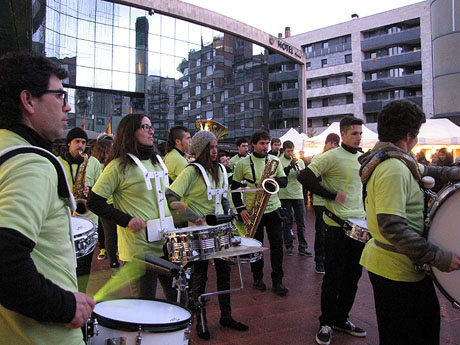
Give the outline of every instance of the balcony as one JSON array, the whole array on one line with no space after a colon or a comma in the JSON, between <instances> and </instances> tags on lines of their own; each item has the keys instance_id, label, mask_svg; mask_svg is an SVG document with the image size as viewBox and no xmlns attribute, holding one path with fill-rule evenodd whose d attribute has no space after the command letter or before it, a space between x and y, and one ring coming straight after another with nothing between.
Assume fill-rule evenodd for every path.
<instances>
[{"instance_id":1,"label":"balcony","mask_svg":"<svg viewBox=\"0 0 460 345\"><path fill-rule=\"evenodd\" d=\"M312 51L313 52L307 52L306 54L306 58L308 59L316 57L324 56L340 52L351 51L351 42L348 43L338 44L330 47Z\"/></svg>"},{"instance_id":2,"label":"balcony","mask_svg":"<svg viewBox=\"0 0 460 345\"><path fill-rule=\"evenodd\" d=\"M274 82L293 81L297 81L299 76L298 73L298 71L291 71L289 72L283 72L273 73L269 74L269 82Z\"/></svg>"},{"instance_id":3,"label":"balcony","mask_svg":"<svg viewBox=\"0 0 460 345\"><path fill-rule=\"evenodd\" d=\"M272 101L278 101L290 99L298 99L299 97L299 90L297 89L292 89L288 90L280 91L275 91L269 92L269 100Z\"/></svg>"},{"instance_id":4,"label":"balcony","mask_svg":"<svg viewBox=\"0 0 460 345\"><path fill-rule=\"evenodd\" d=\"M275 118L279 119L298 118L299 118L300 112L299 107L294 107L296 108L291 108L277 109L269 110L269 118L271 119Z\"/></svg>"},{"instance_id":5,"label":"balcony","mask_svg":"<svg viewBox=\"0 0 460 345\"><path fill-rule=\"evenodd\" d=\"M414 44L420 42L420 27L416 27L411 29L392 34L377 36L379 37L374 37L361 41L361 48L363 52L379 49L383 47L406 43L410 44Z\"/></svg>"},{"instance_id":6,"label":"balcony","mask_svg":"<svg viewBox=\"0 0 460 345\"><path fill-rule=\"evenodd\" d=\"M400 77L384 79L371 81L364 81L362 84L362 88L364 92L369 91L375 91L388 89L393 88L420 86L422 85L422 74L414 74L412 75L408 75Z\"/></svg>"},{"instance_id":7,"label":"balcony","mask_svg":"<svg viewBox=\"0 0 460 345\"><path fill-rule=\"evenodd\" d=\"M354 84L350 83L348 84L344 84L331 86L312 89L310 89L306 91L306 95L307 99L322 97L335 95L346 94L353 94L353 85Z\"/></svg>"},{"instance_id":8,"label":"balcony","mask_svg":"<svg viewBox=\"0 0 460 345\"><path fill-rule=\"evenodd\" d=\"M381 111L382 108L387 104L392 101L394 100L392 99L387 99L389 100L373 101L363 103L363 112L366 113L372 113ZM418 105L422 107L423 105L423 101L422 97L408 97L410 98L405 98L405 99L417 104Z\"/></svg>"},{"instance_id":9,"label":"balcony","mask_svg":"<svg viewBox=\"0 0 460 345\"><path fill-rule=\"evenodd\" d=\"M394 66L408 66L413 65L420 64L421 60L421 51L419 50L417 51L409 52L398 55L392 56L388 56L374 59L375 61L371 59L362 62L362 71L365 72L371 71L378 70Z\"/></svg>"},{"instance_id":10,"label":"balcony","mask_svg":"<svg viewBox=\"0 0 460 345\"><path fill-rule=\"evenodd\" d=\"M307 110L307 114L308 118L321 117L326 117L343 115L350 114L355 114L357 111L356 107L352 104L342 104L344 105L328 106L329 107L309 108Z\"/></svg>"}]
</instances>

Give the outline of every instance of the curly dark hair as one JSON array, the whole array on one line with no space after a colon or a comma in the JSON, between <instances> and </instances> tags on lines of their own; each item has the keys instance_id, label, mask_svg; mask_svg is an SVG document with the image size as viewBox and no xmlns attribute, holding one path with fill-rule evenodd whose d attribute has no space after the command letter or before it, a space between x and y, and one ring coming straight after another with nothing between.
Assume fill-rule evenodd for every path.
<instances>
[{"instance_id":1,"label":"curly dark hair","mask_svg":"<svg viewBox=\"0 0 460 345\"><path fill-rule=\"evenodd\" d=\"M137 157L141 157L138 148L138 142L135 133L140 127L143 118L148 116L142 113L136 113L134 114L129 114L123 117L118 126L113 143L112 149L107 160L107 164L116 158L120 158L122 172L124 172L128 164L135 164L131 158L126 154L130 153L133 154ZM156 155L154 155L150 158L153 164L157 163Z\"/></svg>"},{"instance_id":2,"label":"curly dark hair","mask_svg":"<svg viewBox=\"0 0 460 345\"><path fill-rule=\"evenodd\" d=\"M98 140L91 150L91 155L99 160L99 162L105 166L111 149L113 144L113 139L112 139L105 138L101 140Z\"/></svg>"},{"instance_id":3,"label":"curly dark hair","mask_svg":"<svg viewBox=\"0 0 460 345\"><path fill-rule=\"evenodd\" d=\"M270 140L271 138L269 133L265 130L258 130L252 134L250 141L251 141L251 144L256 144L261 140Z\"/></svg>"},{"instance_id":4,"label":"curly dark hair","mask_svg":"<svg viewBox=\"0 0 460 345\"><path fill-rule=\"evenodd\" d=\"M20 95L22 91L27 90L35 97L40 97L48 89L50 77L54 75L61 80L67 77L67 71L57 63L42 55L34 52L20 51L6 53L0 59L0 109L2 109L0 117L0 128L8 128L22 122L23 116L21 105Z\"/></svg>"},{"instance_id":5,"label":"curly dark hair","mask_svg":"<svg viewBox=\"0 0 460 345\"><path fill-rule=\"evenodd\" d=\"M378 116L378 122L377 127L378 137L380 141L394 143L406 137L408 132L413 137L417 136L422 124L426 122L425 115L422 109L414 103L406 100L397 100L389 103L382 109Z\"/></svg>"}]
</instances>

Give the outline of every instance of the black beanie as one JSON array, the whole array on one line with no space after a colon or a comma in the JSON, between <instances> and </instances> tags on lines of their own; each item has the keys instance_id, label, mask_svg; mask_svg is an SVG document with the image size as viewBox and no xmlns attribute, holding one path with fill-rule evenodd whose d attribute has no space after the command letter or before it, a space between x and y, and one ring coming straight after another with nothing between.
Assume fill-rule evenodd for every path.
<instances>
[{"instance_id":1,"label":"black beanie","mask_svg":"<svg viewBox=\"0 0 460 345\"><path fill-rule=\"evenodd\" d=\"M88 137L85 131L85 130L82 129L78 127L76 127L72 129L67 133L66 141L66 145L67 144L76 138L82 138L86 140L87 142L88 138Z\"/></svg>"}]
</instances>

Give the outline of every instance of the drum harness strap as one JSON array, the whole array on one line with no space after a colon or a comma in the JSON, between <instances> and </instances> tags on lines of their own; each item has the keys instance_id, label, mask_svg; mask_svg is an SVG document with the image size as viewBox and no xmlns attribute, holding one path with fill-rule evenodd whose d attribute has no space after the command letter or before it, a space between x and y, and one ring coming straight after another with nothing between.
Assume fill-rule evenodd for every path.
<instances>
[{"instance_id":1,"label":"drum harness strap","mask_svg":"<svg viewBox=\"0 0 460 345\"><path fill-rule=\"evenodd\" d=\"M384 161L390 158L396 158L404 163L418 183L421 189L423 190L423 186L422 182L420 169L415 157L411 152L407 153L403 151L398 147L391 143L385 142L378 142L373 150L367 152L358 158L359 162L362 164L359 172L363 186L363 200L364 202L367 194L367 184L372 174L377 166ZM393 246L379 241L374 238L374 243L381 248L399 254L396 248Z\"/></svg>"},{"instance_id":2,"label":"drum harness strap","mask_svg":"<svg viewBox=\"0 0 460 345\"><path fill-rule=\"evenodd\" d=\"M197 167L200 171L202 175L207 188L207 192L208 200L212 200L213 195L215 195L215 214L219 214L220 195L223 195L223 197L226 197L228 189L228 180L227 173L225 168L222 164L218 163L223 172L224 178L224 188L222 189L212 189L212 187L208 176L204 168L201 164L197 163L191 163L191 165L193 165Z\"/></svg>"},{"instance_id":3,"label":"drum harness strap","mask_svg":"<svg viewBox=\"0 0 460 345\"><path fill-rule=\"evenodd\" d=\"M165 214L164 207L165 197L162 189L161 182L161 178L163 179L165 188L169 187L169 182L168 171L166 166L160 156L156 154L156 157L163 171L157 171L149 172L142 163L139 158L129 152L127 156L131 157L136 164L142 171L148 191L153 189L151 179L155 179L155 186L158 204L159 209L161 230L168 230L168 224L171 224L172 220L172 216L166 217Z\"/></svg>"},{"instance_id":4,"label":"drum harness strap","mask_svg":"<svg viewBox=\"0 0 460 345\"><path fill-rule=\"evenodd\" d=\"M62 163L50 152L40 147L23 145L19 145L17 146L13 146L0 152L0 165L9 159L19 154L34 153L46 158L51 162L56 170L58 178L58 195L63 199L67 206L71 211L75 211L76 207L76 202L68 183ZM70 231L72 238L72 244L74 251L74 266L77 267L76 250L73 238L73 230L71 225L70 227ZM68 212L70 226L70 212Z\"/></svg>"}]
</instances>

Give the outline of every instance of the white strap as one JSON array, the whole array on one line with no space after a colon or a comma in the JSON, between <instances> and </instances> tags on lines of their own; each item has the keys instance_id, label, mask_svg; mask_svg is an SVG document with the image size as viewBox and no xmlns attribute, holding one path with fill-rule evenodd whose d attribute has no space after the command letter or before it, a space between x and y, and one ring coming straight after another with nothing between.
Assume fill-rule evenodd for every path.
<instances>
[{"instance_id":1,"label":"white strap","mask_svg":"<svg viewBox=\"0 0 460 345\"><path fill-rule=\"evenodd\" d=\"M159 163L163 171L157 171L149 172L142 163L139 158L129 152L128 154L133 160L140 169L142 170L146 185L148 190L153 190L152 186L151 179L155 179L155 187L157 198L158 205L159 209L160 221L162 228L166 225L165 218L164 206L165 198L164 193L161 184L161 178L163 178L165 188L169 186L169 182L168 171L164 163L159 155L156 156Z\"/></svg>"},{"instance_id":2,"label":"white strap","mask_svg":"<svg viewBox=\"0 0 460 345\"><path fill-rule=\"evenodd\" d=\"M199 168L204 179L207 188L207 192L208 200L212 200L212 198L215 194L215 214L219 214L219 206L221 202L220 197L222 194L225 198L228 190L228 181L227 174L225 168L222 164L219 163L219 164L223 170L224 176L224 188L222 189L212 189L212 187L208 176L204 168L201 164L197 163L192 163L190 164L194 165Z\"/></svg>"}]
</instances>

